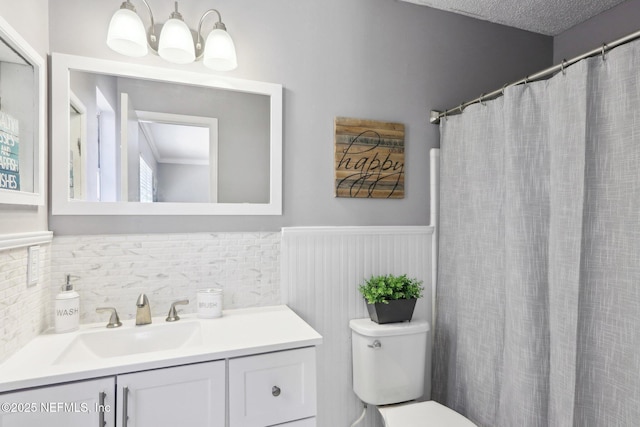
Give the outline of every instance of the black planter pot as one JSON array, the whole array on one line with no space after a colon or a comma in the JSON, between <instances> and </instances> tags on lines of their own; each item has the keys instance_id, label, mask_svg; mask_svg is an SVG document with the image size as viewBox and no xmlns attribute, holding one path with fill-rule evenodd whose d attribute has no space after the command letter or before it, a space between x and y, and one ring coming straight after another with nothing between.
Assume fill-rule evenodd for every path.
<instances>
[{"instance_id":1,"label":"black planter pot","mask_svg":"<svg viewBox=\"0 0 640 427\"><path fill-rule=\"evenodd\" d=\"M371 304L367 303L367 307L371 320L379 324L402 322L411 320L417 299L412 299L389 300L388 304L380 303Z\"/></svg>"}]
</instances>

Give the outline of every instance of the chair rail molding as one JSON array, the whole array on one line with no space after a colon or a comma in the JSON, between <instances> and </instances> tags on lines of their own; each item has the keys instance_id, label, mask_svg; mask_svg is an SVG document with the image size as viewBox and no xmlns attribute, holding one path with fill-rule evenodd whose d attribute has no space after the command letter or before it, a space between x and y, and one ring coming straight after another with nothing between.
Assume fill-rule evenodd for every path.
<instances>
[{"instance_id":1,"label":"chair rail molding","mask_svg":"<svg viewBox=\"0 0 640 427\"><path fill-rule=\"evenodd\" d=\"M42 244L48 244L52 242L53 236L53 232L49 231L38 231L34 232L30 232L6 234L0 234L0 251L35 245Z\"/></svg>"}]
</instances>

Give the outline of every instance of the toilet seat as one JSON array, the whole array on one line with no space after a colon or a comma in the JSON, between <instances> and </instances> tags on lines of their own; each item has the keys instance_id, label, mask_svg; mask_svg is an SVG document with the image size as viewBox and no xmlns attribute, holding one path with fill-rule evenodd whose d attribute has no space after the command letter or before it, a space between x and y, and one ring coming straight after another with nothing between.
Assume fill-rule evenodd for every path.
<instances>
[{"instance_id":1,"label":"toilet seat","mask_svg":"<svg viewBox=\"0 0 640 427\"><path fill-rule=\"evenodd\" d=\"M435 401L424 402L378 407L378 409L383 418L385 423L385 427L477 427L474 423L455 411Z\"/></svg>"}]
</instances>

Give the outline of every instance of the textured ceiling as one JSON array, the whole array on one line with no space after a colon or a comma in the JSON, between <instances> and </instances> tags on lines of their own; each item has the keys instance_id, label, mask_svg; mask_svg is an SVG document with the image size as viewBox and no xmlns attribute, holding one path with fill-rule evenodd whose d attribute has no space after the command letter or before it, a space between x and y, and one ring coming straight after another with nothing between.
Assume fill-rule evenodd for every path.
<instances>
[{"instance_id":1,"label":"textured ceiling","mask_svg":"<svg viewBox=\"0 0 640 427\"><path fill-rule=\"evenodd\" d=\"M626 0L401 0L407 2L414 3L469 16L480 19L542 34L554 36Z\"/></svg>"}]
</instances>

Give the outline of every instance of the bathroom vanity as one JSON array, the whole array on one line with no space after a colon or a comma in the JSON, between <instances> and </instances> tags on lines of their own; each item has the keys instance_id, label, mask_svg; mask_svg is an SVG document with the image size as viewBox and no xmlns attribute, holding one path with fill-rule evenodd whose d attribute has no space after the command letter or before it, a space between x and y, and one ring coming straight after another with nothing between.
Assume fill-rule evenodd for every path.
<instances>
[{"instance_id":1,"label":"bathroom vanity","mask_svg":"<svg viewBox=\"0 0 640 427\"><path fill-rule=\"evenodd\" d=\"M104 324L82 326L80 331L66 334L42 334L0 366L0 425L6 427L65 426L134 427L179 425L216 427L261 426L315 427L316 390L315 346L322 342L322 337L286 306L226 310L220 319L200 319L186 315L178 322L166 323L163 318L154 318L152 325L136 326L129 320L120 328L107 330Z\"/></svg>"}]
</instances>

